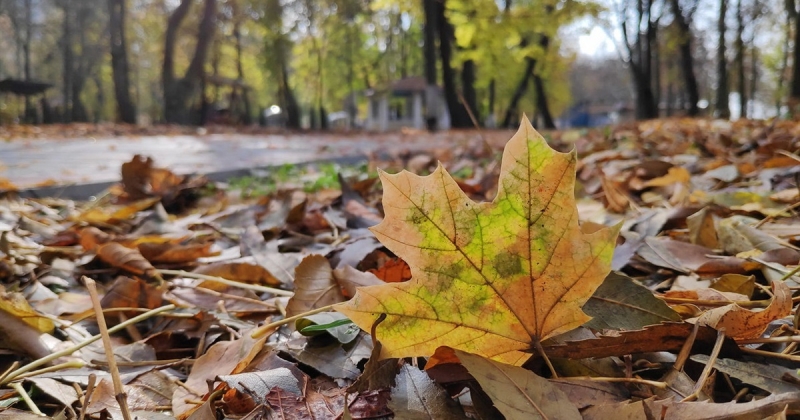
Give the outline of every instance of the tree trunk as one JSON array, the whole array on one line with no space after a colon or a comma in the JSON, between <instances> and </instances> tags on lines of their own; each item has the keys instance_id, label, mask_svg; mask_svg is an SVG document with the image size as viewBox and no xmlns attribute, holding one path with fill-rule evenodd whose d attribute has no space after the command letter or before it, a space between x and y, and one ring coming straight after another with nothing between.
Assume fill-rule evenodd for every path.
<instances>
[{"instance_id":1,"label":"tree trunk","mask_svg":"<svg viewBox=\"0 0 800 420\"><path fill-rule=\"evenodd\" d=\"M800 46L800 17L797 12L795 2L791 1L792 2L787 2L787 6L791 3L793 13L791 13L794 19L795 28L794 29L793 67L789 103L790 112L793 116L797 114L798 108L800 105L800 48L797 47Z\"/></svg>"},{"instance_id":2,"label":"tree trunk","mask_svg":"<svg viewBox=\"0 0 800 420\"><path fill-rule=\"evenodd\" d=\"M437 28L436 0L422 0L425 19L424 28L424 43L423 47L424 63L424 67L426 80L425 101L425 112L426 124L429 131L433 131L437 128L438 108L438 92L436 71L437 67L436 40Z\"/></svg>"},{"instance_id":3,"label":"tree trunk","mask_svg":"<svg viewBox=\"0 0 800 420\"><path fill-rule=\"evenodd\" d=\"M462 82L462 89L464 101L464 105L472 114L476 122L480 122L480 117L479 110L477 106L477 93L475 89L476 73L476 63L472 60L466 60L463 64L461 76Z\"/></svg>"},{"instance_id":4,"label":"tree trunk","mask_svg":"<svg viewBox=\"0 0 800 420\"><path fill-rule=\"evenodd\" d=\"M718 22L718 34L717 67L717 80L716 103L716 109L717 117L724 119L730 118L730 112L728 100L729 89L728 88L728 77L726 55L726 45L725 41L726 25L725 18L727 10L727 0L720 0L720 8Z\"/></svg>"},{"instance_id":5,"label":"tree trunk","mask_svg":"<svg viewBox=\"0 0 800 420\"><path fill-rule=\"evenodd\" d=\"M529 80L537 61L527 56L525 60L526 63L525 70L520 81L519 81L513 94L509 105L506 111L502 122L501 127L510 127L516 119L520 118L518 108L518 104L520 100L524 95L527 90Z\"/></svg>"},{"instance_id":6,"label":"tree trunk","mask_svg":"<svg viewBox=\"0 0 800 420\"><path fill-rule=\"evenodd\" d=\"M174 71L174 52L177 39L178 29L190 10L192 0L183 0L169 18L165 38L164 62L162 69L162 81L164 97L164 113L165 121L169 123L188 124L192 123L191 106L191 100L196 97L200 90L203 73L203 68L214 36L216 12L216 0L204 0L204 4L202 16L199 26L198 37L194 52L188 68L181 79L176 78Z\"/></svg>"},{"instance_id":7,"label":"tree trunk","mask_svg":"<svg viewBox=\"0 0 800 420\"><path fill-rule=\"evenodd\" d=\"M26 22L25 29L24 58L24 72L25 80L28 81L32 79L31 64L31 58L30 51L31 45L33 20L32 16L33 12L32 7L32 0L25 0L25 18ZM29 123L37 123L37 113L29 95L25 95L25 121Z\"/></svg>"},{"instance_id":8,"label":"tree trunk","mask_svg":"<svg viewBox=\"0 0 800 420\"><path fill-rule=\"evenodd\" d=\"M282 102L286 116L286 127L293 129L300 129L300 109L297 101L289 84L288 71L285 61L281 66L280 74L279 93L282 99Z\"/></svg>"},{"instance_id":9,"label":"tree trunk","mask_svg":"<svg viewBox=\"0 0 800 420\"><path fill-rule=\"evenodd\" d=\"M117 116L119 120L125 123L132 124L136 124L136 107L131 97L128 58L125 31L126 0L108 0L109 13L110 47L112 70L112 76L114 84L114 90L117 106Z\"/></svg>"},{"instance_id":10,"label":"tree trunk","mask_svg":"<svg viewBox=\"0 0 800 420\"><path fill-rule=\"evenodd\" d=\"M444 94L450 116L452 128L467 128L471 126L471 122L465 108L458 99L458 95L456 89L456 73L451 65L452 53L452 41L454 38L454 29L451 24L447 21L445 13L445 2L443 0L437 4L437 20L439 32L439 39L440 55L442 62L442 70L444 89Z\"/></svg>"},{"instance_id":11,"label":"tree trunk","mask_svg":"<svg viewBox=\"0 0 800 420\"><path fill-rule=\"evenodd\" d=\"M543 123L543 128L548 129L555 129L556 127L554 120L550 111L543 79L534 71L533 77L534 81L534 86L536 97L536 104ZM546 53L549 47L549 36L542 35L540 39L539 44Z\"/></svg>"},{"instance_id":12,"label":"tree trunk","mask_svg":"<svg viewBox=\"0 0 800 420\"><path fill-rule=\"evenodd\" d=\"M742 10L742 0L737 0L736 16L737 24L735 45L736 55L735 59L737 72L737 88L739 95L739 101L740 113L739 117L743 119L747 118L747 102L745 70L745 49L743 37L744 27L744 20Z\"/></svg>"},{"instance_id":13,"label":"tree trunk","mask_svg":"<svg viewBox=\"0 0 800 420\"><path fill-rule=\"evenodd\" d=\"M694 72L693 63L692 46L691 48L692 34L689 24L684 16L678 0L671 0L671 6L679 31L679 38L680 40L679 47L681 59L681 70L684 81L684 86L689 103L687 114L693 117L699 115L699 109L698 105L699 99L699 91L696 77Z\"/></svg>"},{"instance_id":14,"label":"tree trunk","mask_svg":"<svg viewBox=\"0 0 800 420\"><path fill-rule=\"evenodd\" d=\"M70 0L65 0L63 3L64 16L61 40L62 54L62 63L63 67L62 74L62 94L63 98L62 105L62 122L67 123L71 121L72 112L71 101L72 97L73 65L72 40L72 28L71 24L73 18L71 14L73 8Z\"/></svg>"}]
</instances>

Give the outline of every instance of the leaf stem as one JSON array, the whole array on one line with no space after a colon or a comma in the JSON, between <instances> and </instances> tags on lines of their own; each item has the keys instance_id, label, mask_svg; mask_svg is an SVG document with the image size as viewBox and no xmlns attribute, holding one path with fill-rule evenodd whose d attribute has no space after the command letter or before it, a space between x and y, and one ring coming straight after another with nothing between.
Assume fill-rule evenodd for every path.
<instances>
[{"instance_id":1,"label":"leaf stem","mask_svg":"<svg viewBox=\"0 0 800 420\"><path fill-rule=\"evenodd\" d=\"M9 385L16 391L26 404L33 413L41 416L45 416L44 415L32 400L29 395L24 389L21 383L13 383Z\"/></svg>"},{"instance_id":2,"label":"leaf stem","mask_svg":"<svg viewBox=\"0 0 800 420\"><path fill-rule=\"evenodd\" d=\"M536 339L534 344L536 349L543 358L550 371L553 378L558 378L558 375L555 369L550 360L546 354L539 340Z\"/></svg>"},{"instance_id":3,"label":"leaf stem","mask_svg":"<svg viewBox=\"0 0 800 420\"><path fill-rule=\"evenodd\" d=\"M294 292L265 286L244 283L231 280L216 276L211 276L198 273L194 273L181 270L157 269L156 271L162 274L179 276L215 282L227 285L229 286L252 290L258 292L270 293L279 296L294 296Z\"/></svg>"},{"instance_id":4,"label":"leaf stem","mask_svg":"<svg viewBox=\"0 0 800 420\"><path fill-rule=\"evenodd\" d=\"M68 348L52 354L46 357L38 359L28 364L21 367L10 373L0 382L0 386L8 384L22 374L30 371L61 357L69 355L101 339L101 335L97 334L82 342ZM109 334L114 333L123 329L130 325L135 324L149 318L162 312L172 310L177 307L173 304L169 304L152 310L137 316L108 329Z\"/></svg>"},{"instance_id":5,"label":"leaf stem","mask_svg":"<svg viewBox=\"0 0 800 420\"><path fill-rule=\"evenodd\" d=\"M259 338L265 335L273 329L313 314L329 311L339 304L337 303L318 308L277 321L269 323L257 328L251 333L251 337L255 339Z\"/></svg>"},{"instance_id":6,"label":"leaf stem","mask_svg":"<svg viewBox=\"0 0 800 420\"><path fill-rule=\"evenodd\" d=\"M652 386L661 389L665 389L669 386L666 382L647 380L639 378L611 377L570 377L564 379L570 379L585 380L603 382L618 382L631 383L642 384Z\"/></svg>"}]
</instances>

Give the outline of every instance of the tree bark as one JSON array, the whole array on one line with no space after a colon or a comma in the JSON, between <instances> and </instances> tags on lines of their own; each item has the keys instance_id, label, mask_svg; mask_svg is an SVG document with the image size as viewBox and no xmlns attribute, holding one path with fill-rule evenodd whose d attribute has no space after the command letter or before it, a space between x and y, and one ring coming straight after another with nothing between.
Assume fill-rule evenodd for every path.
<instances>
[{"instance_id":1,"label":"tree bark","mask_svg":"<svg viewBox=\"0 0 800 420\"><path fill-rule=\"evenodd\" d=\"M424 28L424 43L423 47L424 63L424 67L426 80L425 103L426 101L425 112L426 124L429 131L433 131L437 128L438 108L438 96L437 77L436 73L437 67L436 41L437 27L436 0L422 0L425 19Z\"/></svg>"},{"instance_id":2,"label":"tree bark","mask_svg":"<svg viewBox=\"0 0 800 420\"><path fill-rule=\"evenodd\" d=\"M743 37L744 27L744 20L742 10L742 0L737 0L736 14L737 26L736 30L735 51L736 55L735 59L737 72L737 89L739 96L740 118L747 118L747 101L745 69L745 49Z\"/></svg>"},{"instance_id":3,"label":"tree bark","mask_svg":"<svg viewBox=\"0 0 800 420\"><path fill-rule=\"evenodd\" d=\"M527 90L530 77L537 61L529 57L525 57L525 70L513 94L510 102L508 108L507 108L502 122L501 127L510 127L516 119L520 117L518 109L518 104L520 100L524 95Z\"/></svg>"},{"instance_id":4,"label":"tree bark","mask_svg":"<svg viewBox=\"0 0 800 420\"><path fill-rule=\"evenodd\" d=\"M112 76L114 84L114 90L117 107L117 116L119 120L125 123L132 124L136 124L136 108L131 95L127 47L125 34L126 10L126 0L108 0L109 14L110 47L112 70Z\"/></svg>"},{"instance_id":5,"label":"tree bark","mask_svg":"<svg viewBox=\"0 0 800 420\"><path fill-rule=\"evenodd\" d=\"M467 128L471 126L471 122L466 110L459 100L456 89L456 73L451 64L452 54L452 41L454 38L454 29L451 24L447 21L445 13L445 1L443 0L437 4L437 21L439 32L439 43L440 55L442 62L442 70L445 100L447 104L452 127L457 128Z\"/></svg>"},{"instance_id":6,"label":"tree bark","mask_svg":"<svg viewBox=\"0 0 800 420\"><path fill-rule=\"evenodd\" d=\"M627 64L632 76L636 99L635 115L637 119L650 119L658 117L658 109L653 92L652 63L652 45L656 40L656 33L653 27L658 24L652 20L651 15L652 1L637 0L637 22L634 22L635 36L632 42L628 36L628 24L625 16L620 17L621 30L624 37L624 41L628 54ZM640 30L641 22L646 21L646 28L644 33Z\"/></svg>"},{"instance_id":7,"label":"tree bark","mask_svg":"<svg viewBox=\"0 0 800 420\"><path fill-rule=\"evenodd\" d=\"M192 123L192 117L190 108L192 99L199 93L204 66L212 42L214 37L216 13L216 0L204 0L204 4L202 16L199 26L197 43L190 63L183 77L177 79L174 68L174 55L178 29L190 10L192 0L183 0L169 18L165 38L164 62L162 69L162 81L164 97L164 120L169 123L186 124Z\"/></svg>"},{"instance_id":8,"label":"tree bark","mask_svg":"<svg viewBox=\"0 0 800 420\"><path fill-rule=\"evenodd\" d=\"M798 114L798 107L800 107L800 48L797 47L800 46L800 18L797 11L795 1L792 0L787 2L787 9L790 5L791 7L790 15L794 18L794 37L793 60L793 67L789 103L790 112L793 116Z\"/></svg>"},{"instance_id":9,"label":"tree bark","mask_svg":"<svg viewBox=\"0 0 800 420\"><path fill-rule=\"evenodd\" d=\"M464 101L464 105L472 114L476 122L480 122L480 114L477 105L477 93L475 88L476 74L476 63L472 60L467 60L463 63L461 76L462 82L462 89Z\"/></svg>"},{"instance_id":10,"label":"tree bark","mask_svg":"<svg viewBox=\"0 0 800 420\"><path fill-rule=\"evenodd\" d=\"M698 105L699 99L699 92L697 80L694 71L693 59L691 43L693 38L689 23L684 16L678 0L671 0L671 6L680 34L679 33L680 40L679 47L681 59L681 70L684 81L684 85L689 104L687 111L688 115L693 117L699 115L699 109Z\"/></svg>"},{"instance_id":11,"label":"tree bark","mask_svg":"<svg viewBox=\"0 0 800 420\"><path fill-rule=\"evenodd\" d=\"M63 98L62 105L62 122L66 123L71 122L72 112L71 100L72 98L73 66L72 41L72 18L71 14L73 8L70 0L63 0L64 17L62 29L61 43L62 51L62 94Z\"/></svg>"},{"instance_id":12,"label":"tree bark","mask_svg":"<svg viewBox=\"0 0 800 420\"><path fill-rule=\"evenodd\" d=\"M725 19L727 11L727 0L720 0L720 8L718 20L718 34L717 65L717 80L716 103L716 109L717 117L724 119L730 118L730 113L728 97L729 93L728 82L728 75L727 68L725 34L727 29Z\"/></svg>"},{"instance_id":13,"label":"tree bark","mask_svg":"<svg viewBox=\"0 0 800 420\"><path fill-rule=\"evenodd\" d=\"M536 104L539 114L542 118L543 125L545 129L555 129L556 127L555 123L549 108L549 103L545 88L543 79L534 71L533 77L534 81L534 86L536 97ZM546 53L549 47L549 36L542 35L540 39L539 44Z\"/></svg>"}]
</instances>

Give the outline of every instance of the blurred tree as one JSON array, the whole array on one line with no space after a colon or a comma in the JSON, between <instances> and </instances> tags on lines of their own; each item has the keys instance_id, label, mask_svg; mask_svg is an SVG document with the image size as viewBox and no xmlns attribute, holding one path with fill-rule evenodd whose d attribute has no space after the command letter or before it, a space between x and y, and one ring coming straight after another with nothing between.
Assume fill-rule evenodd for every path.
<instances>
[{"instance_id":1,"label":"blurred tree","mask_svg":"<svg viewBox=\"0 0 800 420\"><path fill-rule=\"evenodd\" d=\"M215 24L217 4L216 0L204 0L201 18L198 28L197 40L193 55L188 67L183 76L178 78L175 73L175 49L178 36L178 30L190 11L193 0L181 0L181 2L168 18L165 39L164 55L162 71L162 84L164 99L164 118L166 122L184 124L197 123L198 119L193 119L191 113L191 103L200 92L202 79L204 75L204 67L216 28Z\"/></svg>"},{"instance_id":2,"label":"blurred tree","mask_svg":"<svg viewBox=\"0 0 800 420\"><path fill-rule=\"evenodd\" d=\"M727 0L720 0L719 5L718 28L717 63L717 71L716 108L716 116L720 118L726 119L730 118L728 77L726 51L726 42L725 37L727 29L726 21L727 9Z\"/></svg>"},{"instance_id":3,"label":"blurred tree","mask_svg":"<svg viewBox=\"0 0 800 420\"><path fill-rule=\"evenodd\" d=\"M684 85L688 99L688 106L687 115L696 117L699 113L698 101L699 103L699 91L694 69L692 45L693 37L691 29L691 25L694 13L699 3L699 0L693 0L686 6L682 6L680 0L669 0L676 25L679 31L679 46L681 61L681 69L684 81Z\"/></svg>"},{"instance_id":4,"label":"blurred tree","mask_svg":"<svg viewBox=\"0 0 800 420\"><path fill-rule=\"evenodd\" d=\"M109 15L110 47L115 96L117 104L117 115L120 121L131 124L136 123L136 107L131 97L131 93L129 73L128 54L125 30L126 20L126 0L108 0Z\"/></svg>"},{"instance_id":5,"label":"blurred tree","mask_svg":"<svg viewBox=\"0 0 800 420\"><path fill-rule=\"evenodd\" d=\"M653 52L656 44L660 15L654 14L654 0L623 0L618 5L618 17L624 45L626 50L623 59L628 65L632 78L636 94L636 119L649 119L658 117L658 108L653 86L654 75L658 70L653 64Z\"/></svg>"}]
</instances>

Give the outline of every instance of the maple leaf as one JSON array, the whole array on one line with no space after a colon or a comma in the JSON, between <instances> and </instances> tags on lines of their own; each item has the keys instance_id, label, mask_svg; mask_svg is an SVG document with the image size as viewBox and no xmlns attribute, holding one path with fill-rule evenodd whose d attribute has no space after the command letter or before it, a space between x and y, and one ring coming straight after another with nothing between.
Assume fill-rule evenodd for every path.
<instances>
[{"instance_id":1,"label":"maple leaf","mask_svg":"<svg viewBox=\"0 0 800 420\"><path fill-rule=\"evenodd\" d=\"M353 299L336 307L363 329L368 329L382 312L388 315L377 331L384 346L383 357L430 356L438 346L444 345L511 364L522 364L540 341L578 327L590 319L581 309L609 272L618 227L582 232L574 197L576 153L560 153L552 149L524 117L519 130L507 144L503 156L497 197L492 202L476 203L469 199L441 165L430 176L420 177L405 171L394 175L380 173L384 191L383 203L386 215L384 221L371 229L382 243L410 265L412 277L411 281L360 288Z\"/></svg>"}]
</instances>

